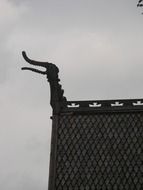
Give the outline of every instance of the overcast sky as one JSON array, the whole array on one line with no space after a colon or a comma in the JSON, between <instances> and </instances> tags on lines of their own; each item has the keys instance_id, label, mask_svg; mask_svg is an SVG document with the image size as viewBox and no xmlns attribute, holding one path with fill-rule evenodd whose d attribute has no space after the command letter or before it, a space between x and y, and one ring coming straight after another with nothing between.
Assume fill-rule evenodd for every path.
<instances>
[{"instance_id":1,"label":"overcast sky","mask_svg":"<svg viewBox=\"0 0 143 190\"><path fill-rule=\"evenodd\" d=\"M142 9L136 7L137 0L55 0L0 0L0 99L0 181L0 190L47 190L48 184L48 175L50 144L51 124L50 118L52 111L49 102L49 85L46 80L46 77L33 73L19 70L23 66L28 66L21 56L21 51L25 49L29 57L36 60L47 61L55 63L60 69L60 74L61 82L65 91L65 95L68 100L107 99L138 98L143 98L143 92L143 16L141 15Z\"/></svg>"}]
</instances>

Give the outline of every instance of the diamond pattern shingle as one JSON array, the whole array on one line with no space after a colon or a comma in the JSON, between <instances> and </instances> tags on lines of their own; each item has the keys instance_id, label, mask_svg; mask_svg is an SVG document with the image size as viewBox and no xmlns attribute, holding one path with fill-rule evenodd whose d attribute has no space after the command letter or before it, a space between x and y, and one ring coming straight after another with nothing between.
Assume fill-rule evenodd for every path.
<instances>
[{"instance_id":1,"label":"diamond pattern shingle","mask_svg":"<svg viewBox=\"0 0 143 190\"><path fill-rule=\"evenodd\" d=\"M58 190L137 190L143 190L143 113L102 113L87 115L64 115L60 116L59 121L57 141L56 173L55 189Z\"/></svg>"}]
</instances>

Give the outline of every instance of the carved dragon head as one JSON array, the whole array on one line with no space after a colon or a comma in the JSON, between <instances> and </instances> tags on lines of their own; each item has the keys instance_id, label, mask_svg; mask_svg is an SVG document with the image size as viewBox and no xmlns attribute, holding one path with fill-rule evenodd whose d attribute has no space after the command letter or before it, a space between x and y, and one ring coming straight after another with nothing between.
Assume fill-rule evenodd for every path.
<instances>
[{"instance_id":1,"label":"carved dragon head","mask_svg":"<svg viewBox=\"0 0 143 190\"><path fill-rule=\"evenodd\" d=\"M38 73L45 75L47 75L48 80L51 81L59 80L58 77L59 70L57 66L54 64L47 62L43 62L32 60L29 58L27 56L25 51L22 52L23 57L25 60L27 62L32 65L37 66L43 67L47 70L46 71L42 71L34 68L28 67L22 67L22 70L28 70Z\"/></svg>"}]
</instances>

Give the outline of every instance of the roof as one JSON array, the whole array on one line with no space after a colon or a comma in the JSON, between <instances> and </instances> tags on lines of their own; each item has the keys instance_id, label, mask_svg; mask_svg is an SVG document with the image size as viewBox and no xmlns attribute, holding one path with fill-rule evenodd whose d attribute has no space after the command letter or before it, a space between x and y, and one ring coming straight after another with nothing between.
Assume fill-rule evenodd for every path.
<instances>
[{"instance_id":1,"label":"roof","mask_svg":"<svg viewBox=\"0 0 143 190\"><path fill-rule=\"evenodd\" d=\"M117 100L104 100L82 101L69 101L63 96L64 92L61 85L59 83L58 73L59 71L53 63L50 67L48 61L44 66L46 70L47 77L50 84L51 92L51 105L53 109L52 124L52 133L51 150L50 167L49 186L49 190L118 190L129 190L134 189L143 190L143 111L143 99ZM33 69L28 69L42 74L41 72ZM33 59L32 62L28 58L28 60L33 65ZM40 66L41 62L37 62Z\"/></svg>"}]
</instances>

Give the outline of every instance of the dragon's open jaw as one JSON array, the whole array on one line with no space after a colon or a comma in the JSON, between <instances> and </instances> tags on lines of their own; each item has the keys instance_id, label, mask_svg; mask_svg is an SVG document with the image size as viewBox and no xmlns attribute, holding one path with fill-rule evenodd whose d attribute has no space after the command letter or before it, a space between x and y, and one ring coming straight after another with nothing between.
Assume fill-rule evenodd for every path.
<instances>
[{"instance_id":1,"label":"dragon's open jaw","mask_svg":"<svg viewBox=\"0 0 143 190\"><path fill-rule=\"evenodd\" d=\"M25 70L29 70L33 72L35 72L41 74L46 75L46 71L43 71L36 69L28 67L23 67L20 69Z\"/></svg>"},{"instance_id":2,"label":"dragon's open jaw","mask_svg":"<svg viewBox=\"0 0 143 190\"><path fill-rule=\"evenodd\" d=\"M27 62L32 65L38 66L46 68L46 71L42 71L34 68L28 67L23 67L20 69L25 70L29 70L33 72L36 72L37 73L46 75L47 71L48 68L50 63L46 62L41 62L33 60L32 60L29 58L27 56L25 51L22 51L22 55L26 62Z\"/></svg>"}]
</instances>

